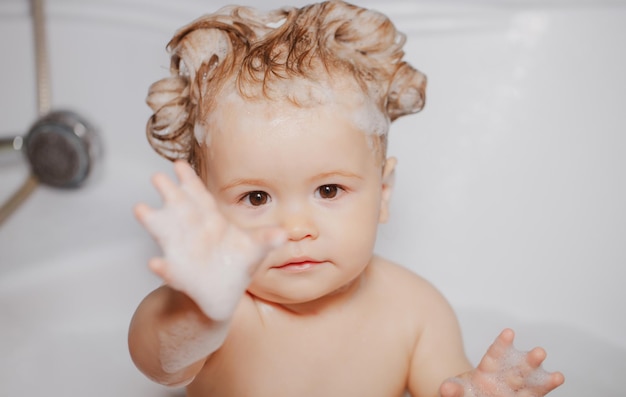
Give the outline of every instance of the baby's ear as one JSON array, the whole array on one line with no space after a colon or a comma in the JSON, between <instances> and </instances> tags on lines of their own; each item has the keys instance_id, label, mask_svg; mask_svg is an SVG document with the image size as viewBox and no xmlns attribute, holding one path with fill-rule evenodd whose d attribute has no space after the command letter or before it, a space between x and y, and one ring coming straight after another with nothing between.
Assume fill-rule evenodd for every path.
<instances>
[{"instance_id":1,"label":"baby's ear","mask_svg":"<svg viewBox=\"0 0 626 397\"><path fill-rule=\"evenodd\" d=\"M394 157L390 157L386 159L385 164L383 169L382 182L382 191L380 212L379 219L379 223L386 223L389 218L389 207L393 188L395 179L395 168L398 160Z\"/></svg>"}]
</instances>

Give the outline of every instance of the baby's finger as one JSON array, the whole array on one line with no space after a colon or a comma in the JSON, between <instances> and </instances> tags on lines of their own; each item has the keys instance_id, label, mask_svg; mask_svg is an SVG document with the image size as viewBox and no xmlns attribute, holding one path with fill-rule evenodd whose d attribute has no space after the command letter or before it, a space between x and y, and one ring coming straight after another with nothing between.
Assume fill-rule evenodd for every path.
<instances>
[{"instance_id":1,"label":"baby's finger","mask_svg":"<svg viewBox=\"0 0 626 397\"><path fill-rule=\"evenodd\" d=\"M513 330L509 329L504 329L492 344L478 366L482 370L489 372L493 372L499 369L499 363L512 346L515 334Z\"/></svg>"},{"instance_id":2,"label":"baby's finger","mask_svg":"<svg viewBox=\"0 0 626 397\"><path fill-rule=\"evenodd\" d=\"M255 240L261 244L264 248L271 249L279 247L283 245L287 240L287 234L285 230L279 227L265 227L258 229L254 230L252 234Z\"/></svg>"},{"instance_id":3,"label":"baby's finger","mask_svg":"<svg viewBox=\"0 0 626 397\"><path fill-rule=\"evenodd\" d=\"M142 225L150 234L157 242L161 243L164 233L168 230L164 228L164 224L161 218L161 211L154 209L143 203L135 205L134 211L135 215L138 220Z\"/></svg>"},{"instance_id":4,"label":"baby's finger","mask_svg":"<svg viewBox=\"0 0 626 397\"><path fill-rule=\"evenodd\" d=\"M565 379L562 373L558 372L550 373L540 369L534 372L530 377L527 384L529 388L533 391L533 396L538 395L542 396L547 394L556 388L563 384Z\"/></svg>"},{"instance_id":5,"label":"baby's finger","mask_svg":"<svg viewBox=\"0 0 626 397\"><path fill-rule=\"evenodd\" d=\"M533 369L535 369L539 367L543 362L546 358L547 354L546 354L545 350L540 347L537 347L527 353L526 360L529 366Z\"/></svg>"},{"instance_id":6,"label":"baby's finger","mask_svg":"<svg viewBox=\"0 0 626 397\"><path fill-rule=\"evenodd\" d=\"M439 390L441 397L464 397L464 395L465 389L464 385L457 380L456 378L452 378L445 381L441 386ZM469 396L465 396L466 397L471 397Z\"/></svg>"},{"instance_id":7,"label":"baby's finger","mask_svg":"<svg viewBox=\"0 0 626 397\"><path fill-rule=\"evenodd\" d=\"M549 391L550 391L560 386L564 383L565 379L564 375L560 372L555 372L550 375L549 387Z\"/></svg>"},{"instance_id":8,"label":"baby's finger","mask_svg":"<svg viewBox=\"0 0 626 397\"><path fill-rule=\"evenodd\" d=\"M161 173L158 173L153 176L152 181L153 184L159 193L161 197L164 202L170 202L177 201L183 198L184 196L182 192L178 186L166 175Z\"/></svg>"},{"instance_id":9,"label":"baby's finger","mask_svg":"<svg viewBox=\"0 0 626 397\"><path fill-rule=\"evenodd\" d=\"M155 210L144 203L140 203L136 205L135 205L133 209L134 214L136 219L146 228L148 228L147 221L148 218L153 214Z\"/></svg>"},{"instance_id":10,"label":"baby's finger","mask_svg":"<svg viewBox=\"0 0 626 397\"><path fill-rule=\"evenodd\" d=\"M181 182L185 182L192 178L197 178L197 175L193 169L190 164L182 160L178 160L174 162L174 170L177 176Z\"/></svg>"},{"instance_id":11,"label":"baby's finger","mask_svg":"<svg viewBox=\"0 0 626 397\"><path fill-rule=\"evenodd\" d=\"M183 161L176 161L174 164L174 170L181 183L181 188L189 194L192 199L199 199L205 203L207 202L212 203L213 201L211 196L202 181L190 165Z\"/></svg>"},{"instance_id":12,"label":"baby's finger","mask_svg":"<svg viewBox=\"0 0 626 397\"><path fill-rule=\"evenodd\" d=\"M162 258L156 257L150 260L148 264L150 270L162 279L167 283L169 283L168 276L169 272L168 271L168 264L166 260Z\"/></svg>"}]
</instances>

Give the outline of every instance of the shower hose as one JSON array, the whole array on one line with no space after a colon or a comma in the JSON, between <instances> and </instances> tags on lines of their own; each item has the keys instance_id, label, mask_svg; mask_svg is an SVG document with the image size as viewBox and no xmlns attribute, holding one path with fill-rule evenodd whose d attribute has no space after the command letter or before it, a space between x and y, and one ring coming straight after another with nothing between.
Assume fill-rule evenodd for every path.
<instances>
[{"instance_id":1,"label":"shower hose","mask_svg":"<svg viewBox=\"0 0 626 397\"><path fill-rule=\"evenodd\" d=\"M37 101L37 108L39 117L47 114L50 110L51 97L49 75L49 69L46 42L46 35L43 0L30 0L32 21L34 32L34 38L36 73ZM31 171L25 181L21 186L0 208L0 225L26 200L39 184L38 178Z\"/></svg>"}]
</instances>

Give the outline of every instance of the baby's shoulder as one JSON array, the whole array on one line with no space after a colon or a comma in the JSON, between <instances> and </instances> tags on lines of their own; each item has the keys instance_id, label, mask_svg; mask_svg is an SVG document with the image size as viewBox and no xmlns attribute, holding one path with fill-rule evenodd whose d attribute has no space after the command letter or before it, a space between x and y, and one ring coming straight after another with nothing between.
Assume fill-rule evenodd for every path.
<instances>
[{"instance_id":1,"label":"baby's shoulder","mask_svg":"<svg viewBox=\"0 0 626 397\"><path fill-rule=\"evenodd\" d=\"M377 256L373 260L369 270L373 288L381 295L387 297L395 302L403 302L413 307L419 307L426 304L432 311L432 308L440 305L447 306L448 304L446 300L436 287L428 281L406 267Z\"/></svg>"}]
</instances>

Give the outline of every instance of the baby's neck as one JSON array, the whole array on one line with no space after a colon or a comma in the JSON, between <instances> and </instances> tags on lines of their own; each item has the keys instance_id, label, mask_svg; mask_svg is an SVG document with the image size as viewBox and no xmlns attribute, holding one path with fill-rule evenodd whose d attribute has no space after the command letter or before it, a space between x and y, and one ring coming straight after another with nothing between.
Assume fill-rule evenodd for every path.
<instances>
[{"instance_id":1,"label":"baby's neck","mask_svg":"<svg viewBox=\"0 0 626 397\"><path fill-rule=\"evenodd\" d=\"M360 294L366 282L368 270L367 267L362 273L353 280L340 288L315 300L298 303L280 303L267 301L248 292L248 294L258 305L268 305L274 309L282 311L287 314L301 317L312 316L318 316L326 314L331 314L351 304L354 299Z\"/></svg>"}]
</instances>

